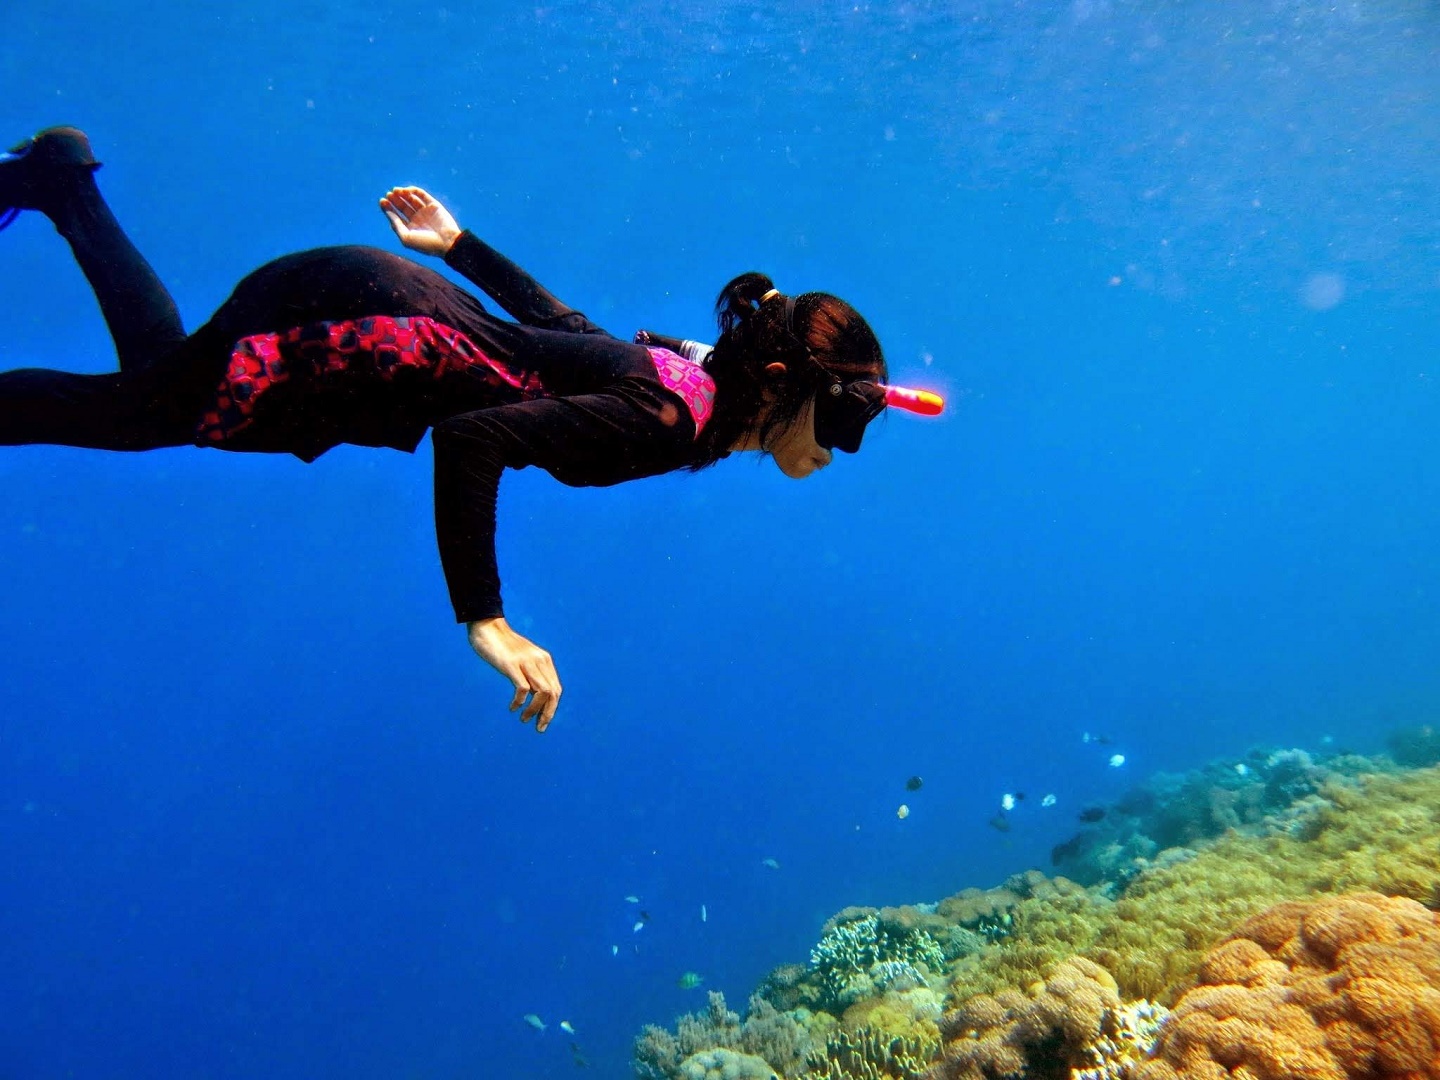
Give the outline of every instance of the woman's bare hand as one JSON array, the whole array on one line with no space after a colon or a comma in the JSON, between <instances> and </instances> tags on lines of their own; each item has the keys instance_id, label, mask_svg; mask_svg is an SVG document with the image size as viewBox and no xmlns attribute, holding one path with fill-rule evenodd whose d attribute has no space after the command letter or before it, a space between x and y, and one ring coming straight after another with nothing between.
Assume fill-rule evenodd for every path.
<instances>
[{"instance_id":1,"label":"woman's bare hand","mask_svg":"<svg viewBox=\"0 0 1440 1080\"><path fill-rule=\"evenodd\" d=\"M412 186L395 188L382 197L379 204L403 246L424 254L444 257L462 231L453 217L442 204L422 188Z\"/></svg>"},{"instance_id":2,"label":"woman's bare hand","mask_svg":"<svg viewBox=\"0 0 1440 1080\"><path fill-rule=\"evenodd\" d=\"M537 731L544 732L556 714L562 689L551 655L510 628L503 617L467 623L469 642L476 653L513 683L516 693L509 707L511 711L524 706L520 716L522 723L538 716Z\"/></svg>"}]
</instances>

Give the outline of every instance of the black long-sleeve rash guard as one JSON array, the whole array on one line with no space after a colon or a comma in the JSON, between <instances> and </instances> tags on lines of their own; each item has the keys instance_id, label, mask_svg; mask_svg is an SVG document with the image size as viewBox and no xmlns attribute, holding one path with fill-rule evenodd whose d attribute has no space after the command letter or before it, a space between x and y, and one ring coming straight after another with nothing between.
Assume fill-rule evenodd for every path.
<instances>
[{"instance_id":1,"label":"black long-sleeve rash guard","mask_svg":"<svg viewBox=\"0 0 1440 1080\"><path fill-rule=\"evenodd\" d=\"M556 299L524 271L467 231L450 250L445 262L493 297L520 325L484 320L490 325L465 327L485 349L497 348L518 367L536 372L549 396L478 409L435 421L433 430L436 527L440 554L457 620L465 623L503 614L494 542L498 486L503 469L536 465L570 486L605 486L675 470L696 460L696 421L683 399L660 380L648 349L614 337Z\"/></svg>"}]
</instances>

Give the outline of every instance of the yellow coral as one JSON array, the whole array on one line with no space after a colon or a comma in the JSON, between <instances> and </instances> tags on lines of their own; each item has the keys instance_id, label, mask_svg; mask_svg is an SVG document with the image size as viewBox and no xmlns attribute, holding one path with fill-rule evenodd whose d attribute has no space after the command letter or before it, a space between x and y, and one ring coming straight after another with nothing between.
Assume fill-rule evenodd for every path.
<instances>
[{"instance_id":1,"label":"yellow coral","mask_svg":"<svg viewBox=\"0 0 1440 1080\"><path fill-rule=\"evenodd\" d=\"M1207 950L1240 923L1279 902L1366 888L1429 903L1439 902L1440 855L1434 807L1440 804L1440 768L1363 776L1353 782L1332 781L1323 791L1327 801L1298 834L1254 838L1231 833L1186 860L1143 872L1114 904L1059 878L1050 893L1019 901L1013 910L1014 930L1010 937L982 953L962 960L950 967L952 999L957 1000L1003 987L1030 985L1047 968L1068 956L1080 955L1096 961L1113 974L1124 997L1171 1003L1188 986Z\"/></svg>"}]
</instances>

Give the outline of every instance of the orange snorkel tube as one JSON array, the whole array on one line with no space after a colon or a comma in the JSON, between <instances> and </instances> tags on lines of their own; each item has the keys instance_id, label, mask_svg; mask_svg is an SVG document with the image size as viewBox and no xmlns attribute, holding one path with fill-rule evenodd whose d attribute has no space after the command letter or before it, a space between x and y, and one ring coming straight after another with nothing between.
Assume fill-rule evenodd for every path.
<instances>
[{"instance_id":1,"label":"orange snorkel tube","mask_svg":"<svg viewBox=\"0 0 1440 1080\"><path fill-rule=\"evenodd\" d=\"M886 406L900 409L922 415L933 416L941 414L944 408L944 400L939 394L929 391L890 385L885 385L884 390L884 397Z\"/></svg>"}]
</instances>

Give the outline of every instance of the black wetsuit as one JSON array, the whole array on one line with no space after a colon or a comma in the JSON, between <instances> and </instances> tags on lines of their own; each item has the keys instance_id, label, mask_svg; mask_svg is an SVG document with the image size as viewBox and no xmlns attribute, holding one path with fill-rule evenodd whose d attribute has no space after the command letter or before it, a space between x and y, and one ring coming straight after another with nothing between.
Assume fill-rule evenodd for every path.
<instances>
[{"instance_id":1,"label":"black wetsuit","mask_svg":"<svg viewBox=\"0 0 1440 1080\"><path fill-rule=\"evenodd\" d=\"M428 427L434 427L436 536L457 620L470 621L502 614L494 545L496 495L502 469L537 465L571 486L603 486L671 471L696 461L696 433L708 414L715 387L697 366L613 337L555 299L523 271L468 232L457 241L445 261L496 299L518 322L495 319L474 297L430 269L383 251L361 247L322 248L281 258L248 275L205 325L187 337L168 293L124 235L92 184L50 213L94 288L120 356L120 372L93 376L32 368L0 374L0 444L50 443L127 451L198 443L233 450L292 453L309 462L340 442L413 451Z\"/></svg>"}]
</instances>

